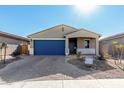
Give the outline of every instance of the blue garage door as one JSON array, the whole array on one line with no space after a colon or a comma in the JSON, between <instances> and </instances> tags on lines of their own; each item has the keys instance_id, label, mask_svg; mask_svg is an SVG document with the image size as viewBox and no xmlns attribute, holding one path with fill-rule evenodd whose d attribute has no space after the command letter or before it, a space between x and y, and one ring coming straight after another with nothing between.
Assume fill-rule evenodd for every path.
<instances>
[{"instance_id":1,"label":"blue garage door","mask_svg":"<svg viewBox=\"0 0 124 93\"><path fill-rule=\"evenodd\" d=\"M34 55L64 55L65 53L65 40L35 40L34 43Z\"/></svg>"}]
</instances>

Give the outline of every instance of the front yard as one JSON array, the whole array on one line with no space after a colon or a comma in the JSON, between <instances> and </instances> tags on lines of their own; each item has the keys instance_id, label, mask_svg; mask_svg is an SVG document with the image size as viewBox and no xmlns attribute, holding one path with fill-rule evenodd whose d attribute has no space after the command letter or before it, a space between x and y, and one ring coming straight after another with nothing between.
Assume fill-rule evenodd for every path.
<instances>
[{"instance_id":1,"label":"front yard","mask_svg":"<svg viewBox=\"0 0 124 93\"><path fill-rule=\"evenodd\" d=\"M23 59L23 56L15 56L17 57L10 56L6 56L6 58L5 63L2 59L2 62L0 59L0 69L4 68L5 67L11 63L15 62L19 60Z\"/></svg>"},{"instance_id":2,"label":"front yard","mask_svg":"<svg viewBox=\"0 0 124 93\"><path fill-rule=\"evenodd\" d=\"M113 79L124 78L124 73L123 69L120 69L120 66L115 64L114 61L115 60L110 59L106 61L104 60L94 60L93 65L92 66L88 66L84 63L85 62L76 58L78 57L73 56L67 61L70 65L71 64L80 69L83 70L89 71L89 74L96 79ZM124 62L120 65L124 67L124 63L123 65Z\"/></svg>"},{"instance_id":3,"label":"front yard","mask_svg":"<svg viewBox=\"0 0 124 93\"><path fill-rule=\"evenodd\" d=\"M0 72L0 85L2 81L3 82L9 82L26 81L34 81L51 80L82 80L99 79L115 79L124 78L124 71L122 71L119 67L114 64L113 60L110 60L106 62L104 61L98 61L94 62L94 65L90 67L84 65L83 61L77 59L72 57L68 61L68 57L62 56L24 56L26 57L21 57L21 59L13 60L12 59L9 65L9 63L5 66L1 67Z\"/></svg>"}]
</instances>

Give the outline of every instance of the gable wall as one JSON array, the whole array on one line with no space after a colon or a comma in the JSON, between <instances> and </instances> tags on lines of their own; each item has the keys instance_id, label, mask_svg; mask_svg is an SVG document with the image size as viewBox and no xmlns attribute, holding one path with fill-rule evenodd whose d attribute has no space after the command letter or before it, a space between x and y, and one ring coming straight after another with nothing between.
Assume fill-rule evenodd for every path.
<instances>
[{"instance_id":1,"label":"gable wall","mask_svg":"<svg viewBox=\"0 0 124 93\"><path fill-rule=\"evenodd\" d=\"M75 32L67 35L68 38L75 37L84 37L89 38L87 37L92 38L99 38L99 35L96 34L88 31L82 30Z\"/></svg>"},{"instance_id":2,"label":"gable wall","mask_svg":"<svg viewBox=\"0 0 124 93\"><path fill-rule=\"evenodd\" d=\"M29 37L34 38L64 38L64 35L71 32L75 31L76 29L71 28L64 26L64 31L62 31L62 26L57 26L59 27L54 27L45 31L37 33Z\"/></svg>"}]
</instances>

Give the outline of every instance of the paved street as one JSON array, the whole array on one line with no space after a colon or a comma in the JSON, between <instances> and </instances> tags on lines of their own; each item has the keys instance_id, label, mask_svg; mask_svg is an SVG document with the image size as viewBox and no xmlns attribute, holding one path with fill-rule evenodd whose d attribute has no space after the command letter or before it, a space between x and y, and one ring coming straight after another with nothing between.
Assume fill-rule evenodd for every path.
<instances>
[{"instance_id":1,"label":"paved street","mask_svg":"<svg viewBox=\"0 0 124 93\"><path fill-rule=\"evenodd\" d=\"M124 88L124 79L112 79L104 80L106 79L102 79L100 80L54 80L50 81L52 80L44 81L27 81L12 83L4 84L0 85L1 89L2 87L5 88Z\"/></svg>"}]
</instances>

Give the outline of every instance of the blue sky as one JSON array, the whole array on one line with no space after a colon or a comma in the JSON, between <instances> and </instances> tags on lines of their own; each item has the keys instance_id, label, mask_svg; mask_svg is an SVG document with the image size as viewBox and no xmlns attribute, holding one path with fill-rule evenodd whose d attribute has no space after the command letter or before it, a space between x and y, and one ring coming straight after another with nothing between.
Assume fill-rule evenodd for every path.
<instances>
[{"instance_id":1,"label":"blue sky","mask_svg":"<svg viewBox=\"0 0 124 93\"><path fill-rule=\"evenodd\" d=\"M85 28L95 32L98 33L102 34L102 36L106 36L113 35L119 33L124 32L124 6L100 6L90 14L88 16L79 12L75 10L74 6L53 6L47 5L49 6L45 6L41 5L43 6L0 6L0 30L3 31L18 35L22 36L26 36L35 32L37 32L48 28L59 24L64 24L72 26L78 28Z\"/></svg>"}]
</instances>

